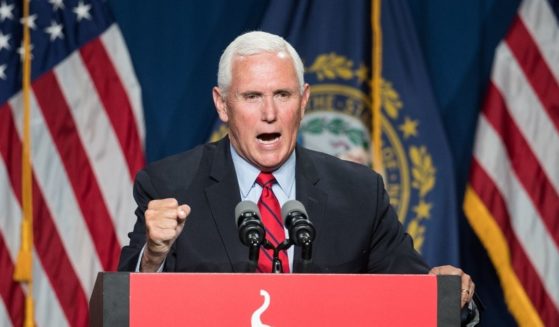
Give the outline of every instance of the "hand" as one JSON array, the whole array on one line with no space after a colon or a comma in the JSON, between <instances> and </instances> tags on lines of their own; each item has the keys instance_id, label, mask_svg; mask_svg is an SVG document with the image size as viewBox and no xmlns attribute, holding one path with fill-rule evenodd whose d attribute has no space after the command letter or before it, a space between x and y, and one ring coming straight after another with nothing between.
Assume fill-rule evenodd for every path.
<instances>
[{"instance_id":1,"label":"hand","mask_svg":"<svg viewBox=\"0 0 559 327\"><path fill-rule=\"evenodd\" d=\"M148 203L148 207L145 212L146 230L147 242L141 262L140 271L146 271L153 272L157 271L169 252L173 244L182 231L187 217L190 213L191 208L187 205L179 205L176 199L172 198L153 200Z\"/></svg>"},{"instance_id":2,"label":"hand","mask_svg":"<svg viewBox=\"0 0 559 327\"><path fill-rule=\"evenodd\" d=\"M429 272L430 274L441 275L455 275L461 277L461 308L463 308L465 304L470 302L474 295L475 289L475 285L470 276L464 272L459 268L454 267L449 265L444 265L446 266L441 266L432 268Z\"/></svg>"}]
</instances>

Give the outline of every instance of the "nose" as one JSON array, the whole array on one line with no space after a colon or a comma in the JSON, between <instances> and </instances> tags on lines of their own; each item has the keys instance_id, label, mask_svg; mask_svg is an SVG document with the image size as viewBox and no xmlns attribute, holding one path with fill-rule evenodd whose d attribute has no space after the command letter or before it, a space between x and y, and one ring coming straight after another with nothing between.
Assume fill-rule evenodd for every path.
<instances>
[{"instance_id":1,"label":"nose","mask_svg":"<svg viewBox=\"0 0 559 327\"><path fill-rule=\"evenodd\" d=\"M265 96L264 99L263 104L261 109L262 119L264 121L269 122L273 122L276 120L277 116L277 109L275 101L273 96Z\"/></svg>"}]
</instances>

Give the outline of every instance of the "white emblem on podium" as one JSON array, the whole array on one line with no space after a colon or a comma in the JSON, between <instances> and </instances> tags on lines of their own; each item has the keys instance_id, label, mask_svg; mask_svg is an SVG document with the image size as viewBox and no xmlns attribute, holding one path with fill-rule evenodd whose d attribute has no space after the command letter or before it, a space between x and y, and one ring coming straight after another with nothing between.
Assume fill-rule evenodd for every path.
<instances>
[{"instance_id":1,"label":"white emblem on podium","mask_svg":"<svg viewBox=\"0 0 559 327\"><path fill-rule=\"evenodd\" d=\"M254 327L271 327L270 325L266 325L262 323L261 318L260 318L263 313L268 307L270 303L270 297L269 293L265 290L260 290L260 295L264 298L264 302L263 303L259 308L254 311L251 317L251 326Z\"/></svg>"}]
</instances>

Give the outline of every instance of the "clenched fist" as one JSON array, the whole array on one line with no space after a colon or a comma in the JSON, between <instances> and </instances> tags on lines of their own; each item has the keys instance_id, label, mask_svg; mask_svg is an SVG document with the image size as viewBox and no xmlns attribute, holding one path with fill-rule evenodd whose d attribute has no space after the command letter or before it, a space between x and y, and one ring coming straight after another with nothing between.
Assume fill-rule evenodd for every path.
<instances>
[{"instance_id":1,"label":"clenched fist","mask_svg":"<svg viewBox=\"0 0 559 327\"><path fill-rule=\"evenodd\" d=\"M145 213L147 244L141 262L140 271L145 272L156 272L161 265L169 252L172 245L180 234L184 226L186 219L190 213L190 208L187 204L179 205L176 199L172 198L153 200L148 203L148 207Z\"/></svg>"}]
</instances>

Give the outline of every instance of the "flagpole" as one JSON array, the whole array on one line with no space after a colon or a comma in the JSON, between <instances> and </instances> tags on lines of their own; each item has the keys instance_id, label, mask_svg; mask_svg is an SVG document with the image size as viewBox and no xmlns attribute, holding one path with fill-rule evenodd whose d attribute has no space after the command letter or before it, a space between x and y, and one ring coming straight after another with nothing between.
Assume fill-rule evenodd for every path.
<instances>
[{"instance_id":1,"label":"flagpole","mask_svg":"<svg viewBox=\"0 0 559 327\"><path fill-rule=\"evenodd\" d=\"M381 10L381 0L372 0L371 7L372 44L372 62L371 105L372 116L371 119L371 129L372 157L373 169L383 175L384 170L382 158L382 153L381 124L382 120L381 113L381 92L382 70L382 34L380 18Z\"/></svg>"},{"instance_id":2,"label":"flagpole","mask_svg":"<svg viewBox=\"0 0 559 327\"><path fill-rule=\"evenodd\" d=\"M32 181L31 159L30 152L31 147L30 120L31 57L30 48L29 13L29 0L23 0L23 15L24 19L23 30L23 47L24 51L23 60L23 127L22 160L22 199L23 215L21 231L21 240L20 247L14 271L14 280L27 285L27 291L25 303L25 308L24 327L34 327L33 289L32 262L33 234Z\"/></svg>"}]
</instances>

